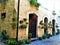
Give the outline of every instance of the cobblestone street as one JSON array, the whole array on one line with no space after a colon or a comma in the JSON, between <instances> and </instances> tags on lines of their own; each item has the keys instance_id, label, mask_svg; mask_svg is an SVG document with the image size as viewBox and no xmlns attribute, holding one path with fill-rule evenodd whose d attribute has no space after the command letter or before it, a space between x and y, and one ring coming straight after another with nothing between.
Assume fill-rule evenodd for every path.
<instances>
[{"instance_id":1,"label":"cobblestone street","mask_svg":"<svg viewBox=\"0 0 60 45\"><path fill-rule=\"evenodd\" d=\"M60 45L60 35L58 35L51 37L52 38L42 40L38 40L33 42L30 43L32 44L25 44L28 45Z\"/></svg>"}]
</instances>

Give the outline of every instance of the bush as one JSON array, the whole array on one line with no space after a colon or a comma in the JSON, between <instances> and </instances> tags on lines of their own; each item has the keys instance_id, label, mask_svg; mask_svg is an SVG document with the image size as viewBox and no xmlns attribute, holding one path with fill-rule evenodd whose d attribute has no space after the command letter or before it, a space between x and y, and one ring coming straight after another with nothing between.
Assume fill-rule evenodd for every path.
<instances>
[{"instance_id":1,"label":"bush","mask_svg":"<svg viewBox=\"0 0 60 45\"><path fill-rule=\"evenodd\" d=\"M42 40L42 37L38 37L39 40Z\"/></svg>"},{"instance_id":2,"label":"bush","mask_svg":"<svg viewBox=\"0 0 60 45\"><path fill-rule=\"evenodd\" d=\"M52 35L55 35L56 34L54 30L52 33Z\"/></svg>"},{"instance_id":3,"label":"bush","mask_svg":"<svg viewBox=\"0 0 60 45\"><path fill-rule=\"evenodd\" d=\"M12 39L8 39L8 41L7 39L5 43L8 45L17 45L17 44L16 40Z\"/></svg>"},{"instance_id":4,"label":"bush","mask_svg":"<svg viewBox=\"0 0 60 45\"><path fill-rule=\"evenodd\" d=\"M60 32L59 28L58 30L57 28L57 33L55 34L59 34Z\"/></svg>"},{"instance_id":5,"label":"bush","mask_svg":"<svg viewBox=\"0 0 60 45\"><path fill-rule=\"evenodd\" d=\"M45 33L42 37L43 39L47 38L46 34Z\"/></svg>"},{"instance_id":6,"label":"bush","mask_svg":"<svg viewBox=\"0 0 60 45\"><path fill-rule=\"evenodd\" d=\"M47 33L49 32L46 32L42 37L43 39L48 38L52 35Z\"/></svg>"},{"instance_id":7,"label":"bush","mask_svg":"<svg viewBox=\"0 0 60 45\"><path fill-rule=\"evenodd\" d=\"M47 38L49 38L53 35L49 34L48 33Z\"/></svg>"},{"instance_id":8,"label":"bush","mask_svg":"<svg viewBox=\"0 0 60 45\"><path fill-rule=\"evenodd\" d=\"M29 40L32 36L32 33L30 33L28 34Z\"/></svg>"},{"instance_id":9,"label":"bush","mask_svg":"<svg viewBox=\"0 0 60 45\"><path fill-rule=\"evenodd\" d=\"M25 41L23 40L19 40L18 43L18 45L24 45L25 43Z\"/></svg>"},{"instance_id":10,"label":"bush","mask_svg":"<svg viewBox=\"0 0 60 45\"><path fill-rule=\"evenodd\" d=\"M28 39L26 39L24 40L26 44L29 44L30 42L30 40Z\"/></svg>"},{"instance_id":11,"label":"bush","mask_svg":"<svg viewBox=\"0 0 60 45\"><path fill-rule=\"evenodd\" d=\"M1 37L1 39L2 37L4 41L5 40L9 38L9 36L7 34L6 30L3 30L0 35Z\"/></svg>"}]
</instances>

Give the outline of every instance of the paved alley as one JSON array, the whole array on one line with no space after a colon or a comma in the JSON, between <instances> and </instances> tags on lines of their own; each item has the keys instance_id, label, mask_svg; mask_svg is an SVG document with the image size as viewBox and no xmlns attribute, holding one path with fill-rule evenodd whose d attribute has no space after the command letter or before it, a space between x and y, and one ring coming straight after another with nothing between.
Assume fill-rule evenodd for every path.
<instances>
[{"instance_id":1,"label":"paved alley","mask_svg":"<svg viewBox=\"0 0 60 45\"><path fill-rule=\"evenodd\" d=\"M51 37L48 39L39 40L32 42L30 43L32 44L25 44L28 45L60 45L60 35L56 35L56 36Z\"/></svg>"}]
</instances>

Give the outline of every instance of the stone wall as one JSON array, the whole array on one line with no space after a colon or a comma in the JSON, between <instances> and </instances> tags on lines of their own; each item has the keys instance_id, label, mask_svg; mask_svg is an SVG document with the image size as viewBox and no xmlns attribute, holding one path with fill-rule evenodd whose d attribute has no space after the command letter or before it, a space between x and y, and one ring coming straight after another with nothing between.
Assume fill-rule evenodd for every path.
<instances>
[{"instance_id":1,"label":"stone wall","mask_svg":"<svg viewBox=\"0 0 60 45\"><path fill-rule=\"evenodd\" d=\"M0 3L0 31L5 30L6 30L8 34L10 37L14 37L15 39L16 35L16 32L15 34L16 30L17 29L12 29L12 18L14 14L14 5L15 1L13 0L9 0L6 2L5 9L2 7L5 7L1 5L4 5ZM3 21L1 18L1 13L3 13L6 12L6 17ZM16 15L15 14L15 16L16 16Z\"/></svg>"},{"instance_id":2,"label":"stone wall","mask_svg":"<svg viewBox=\"0 0 60 45\"><path fill-rule=\"evenodd\" d=\"M29 2L29 0L20 0L20 10L19 17L19 21L22 20L24 19L22 18L27 18L27 22L29 23L29 13L35 13L37 16L37 12L38 12L35 6L31 6ZM18 32L18 38L21 39L28 38L28 26L27 24L27 29L26 30L22 29L19 28L19 32L18 30L19 34ZM16 5L17 7L17 2L16 1L15 9L17 9L17 8ZM19 22L19 24L20 24L20 23Z\"/></svg>"}]
</instances>

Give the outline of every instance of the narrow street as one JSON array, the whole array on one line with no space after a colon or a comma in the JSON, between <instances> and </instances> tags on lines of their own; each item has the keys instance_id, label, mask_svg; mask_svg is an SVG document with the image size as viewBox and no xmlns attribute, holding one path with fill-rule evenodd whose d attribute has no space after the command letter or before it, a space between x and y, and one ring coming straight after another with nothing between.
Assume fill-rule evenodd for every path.
<instances>
[{"instance_id":1,"label":"narrow street","mask_svg":"<svg viewBox=\"0 0 60 45\"><path fill-rule=\"evenodd\" d=\"M5 44L1 42L0 41L0 45L7 45Z\"/></svg>"},{"instance_id":2,"label":"narrow street","mask_svg":"<svg viewBox=\"0 0 60 45\"><path fill-rule=\"evenodd\" d=\"M51 37L48 39L39 40L32 42L30 43L32 44L25 44L28 45L60 45L60 35L56 35L56 36Z\"/></svg>"}]
</instances>

